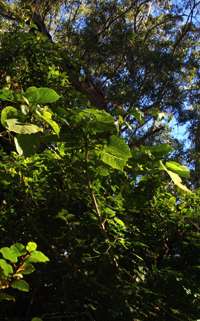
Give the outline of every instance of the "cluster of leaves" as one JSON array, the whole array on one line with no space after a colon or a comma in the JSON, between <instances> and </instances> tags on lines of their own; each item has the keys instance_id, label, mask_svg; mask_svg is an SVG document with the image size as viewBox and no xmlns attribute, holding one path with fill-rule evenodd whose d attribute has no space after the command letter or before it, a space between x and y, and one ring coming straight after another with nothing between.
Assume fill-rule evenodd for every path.
<instances>
[{"instance_id":1,"label":"cluster of leaves","mask_svg":"<svg viewBox=\"0 0 200 321\"><path fill-rule=\"evenodd\" d=\"M52 111L46 104L55 103L60 97L55 90L44 87L29 87L25 92L15 93L12 90L5 88L0 91L0 99L7 102L8 101L14 104L19 104L18 108L11 106L4 107L1 112L1 123L9 133L15 133L14 140L16 149L19 155L29 156L38 151L41 144L41 140L48 138L48 143L52 143L56 140L62 143L66 141L65 132L60 138L60 125L51 117L55 117L62 122L68 121L68 125L70 129L79 127L83 135L82 143L84 146L86 157L85 161L88 162L88 152L94 149L96 155L106 164L114 169L123 170L131 156L130 150L124 139L119 137L113 116L104 111L100 111L95 109L86 109L82 111L71 112L59 111ZM189 191L182 183L180 176L189 177L189 170L184 166L174 161L164 163L160 162L162 169L166 171L174 183L182 190ZM107 142L100 136L107 134ZM163 150L168 150L169 147L164 145ZM151 149L147 148L146 152L151 154ZM44 137L37 135L44 132ZM30 120L35 123L26 122ZM155 152L159 147L154 148Z\"/></svg>"},{"instance_id":2,"label":"cluster of leaves","mask_svg":"<svg viewBox=\"0 0 200 321\"><path fill-rule=\"evenodd\" d=\"M49 306L49 314L54 312L53 304L60 309L60 304L55 297L61 297L71 309L64 309L63 315L70 313L76 319L76 312L83 319L89 315L97 320L107 317L118 320L129 319L135 315L142 320L155 320L161 318L176 318L178 313L185 320L198 313L192 310L198 300L198 290L193 291L193 285L188 287L188 274L181 271L177 257L181 242L187 242L194 228L188 231L180 213L190 201L189 197L196 198L181 181L189 177L189 169L177 162L166 159L172 148L166 144L151 146L143 146L131 152L126 140L119 136L118 127L113 116L104 111L90 108L82 110L64 110L58 107L50 109L46 104L56 103L60 96L52 89L31 87L24 92L16 93L6 89L1 90L1 101L11 100L14 107L3 107L0 120L14 142L17 153L12 153L14 164L10 156L4 168L8 171L7 182L15 196L16 192L13 182L19 180L21 188L15 202L15 209L10 220L8 216L2 225L9 231L12 219L21 217L21 222L18 228L45 244L45 251L50 255L54 269L65 268L60 278L70 290L63 290L56 285L56 281L51 275L51 268L46 270L48 278L42 278L47 287L52 300L51 291L57 293L53 297L54 303ZM177 281L180 288L176 301L171 302L168 297ZM111 302L104 310L100 307L105 304L104 296L109 295ZM40 116L46 109L52 113L48 120ZM162 283L171 285L166 293L159 287ZM186 310L181 305L183 301L190 302L191 309ZM189 193L187 202L178 191ZM197 218L193 207L191 217L193 224ZM7 200L3 210L9 212L9 205ZM13 169L10 177L8 167L11 163ZM25 135L29 140L19 145ZM195 262L188 262L189 271ZM37 136L37 146L31 144ZM180 260L185 260L185 255L182 251ZM46 310L39 310L39 314L47 314ZM177 192L169 179L178 187ZM9 112L10 108L15 108L14 114ZM97 292L90 295L92 287ZM163 192L158 192L164 183ZM148 301L146 305L142 304L143 300ZM23 107L28 111L23 114ZM27 212L27 201L30 207ZM39 128L38 132L34 132L35 128ZM196 206L199 207L198 196ZM79 287L80 295L76 294ZM55 128L60 128L56 134ZM141 312L136 312L140 306ZM74 305L75 297L78 302ZM13 128L9 127L13 121ZM186 215L186 221L190 217ZM181 297L181 303L177 302ZM23 119L19 118L22 113Z\"/></svg>"},{"instance_id":3,"label":"cluster of leaves","mask_svg":"<svg viewBox=\"0 0 200 321\"><path fill-rule=\"evenodd\" d=\"M193 321L199 319L200 286L199 281L199 224L200 194L196 191L184 158L170 134L169 121L176 115L185 120L194 110L198 111L196 89L199 80L196 44L198 27L195 18L197 11L196 1L144 1L140 0L104 1L7 1L1 0L0 5L0 57L1 61L0 74L1 127L0 174L1 191L0 195L1 261L2 284L9 284L8 295L12 290L13 283L26 290L22 272L16 273L20 266L34 263L25 261L37 251L30 252L22 244L27 244L28 240L34 240L48 256L51 262L30 275L31 290L23 296L23 291L15 294L16 303L1 303L0 320L41 320L36 315L47 321L54 319L80 321L96 320L126 321ZM15 261L6 255L14 252ZM194 121L198 130L198 116ZM19 246L24 252L19 255ZM16 243L9 248L5 245ZM194 159L199 159L196 152ZM195 138L199 137L197 129ZM193 106L189 111L188 104Z\"/></svg>"},{"instance_id":4,"label":"cluster of leaves","mask_svg":"<svg viewBox=\"0 0 200 321\"><path fill-rule=\"evenodd\" d=\"M37 244L34 242L29 242L26 246L20 243L16 243L8 247L2 247L0 250L2 257L0 260L0 289L1 291L0 296L0 300L15 300L14 297L2 291L3 290L11 288L17 289L24 292L29 292L29 284L24 280L24 276L28 275L34 272L35 270L33 263L44 263L49 261L48 257L41 252L37 250Z\"/></svg>"}]
</instances>

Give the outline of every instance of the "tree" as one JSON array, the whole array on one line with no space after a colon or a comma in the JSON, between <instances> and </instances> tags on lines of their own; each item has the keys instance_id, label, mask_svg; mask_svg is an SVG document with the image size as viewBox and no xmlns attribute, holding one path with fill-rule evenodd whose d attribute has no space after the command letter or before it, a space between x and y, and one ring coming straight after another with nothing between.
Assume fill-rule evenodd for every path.
<instances>
[{"instance_id":1,"label":"tree","mask_svg":"<svg viewBox=\"0 0 200 321\"><path fill-rule=\"evenodd\" d=\"M190 2L191 7L166 2L140 1L88 1L55 1L15 1L10 5L0 1L0 12L3 20L8 22L1 37L1 125L2 161L0 175L2 187L1 221L2 235L2 246L15 242L36 241L51 260L46 266L31 277L32 292L24 298L19 296L13 312L6 305L2 305L1 320L28 320L39 314L43 319L78 320L193 320L199 318L199 281L198 277L199 255L199 199L198 190L194 195L185 185L190 183L189 170L174 159L173 147L167 143L172 139L166 129L171 115L183 115L185 104L190 97L196 80L196 51L195 47L197 25L194 19L198 8L196 2ZM182 18L185 11L187 18Z\"/></svg>"}]
</instances>

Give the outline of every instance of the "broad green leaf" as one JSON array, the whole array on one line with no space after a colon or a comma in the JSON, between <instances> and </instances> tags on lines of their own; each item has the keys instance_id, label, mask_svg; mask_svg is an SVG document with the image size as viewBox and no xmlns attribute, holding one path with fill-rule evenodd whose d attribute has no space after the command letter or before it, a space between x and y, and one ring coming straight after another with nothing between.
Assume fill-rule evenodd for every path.
<instances>
[{"instance_id":1,"label":"broad green leaf","mask_svg":"<svg viewBox=\"0 0 200 321\"><path fill-rule=\"evenodd\" d=\"M91 109L86 109L82 111L77 115L76 120L78 122L82 122L87 129L92 131L96 133L99 132L110 131L116 129L114 121L114 119L110 114L106 112L101 110Z\"/></svg>"},{"instance_id":2,"label":"broad green leaf","mask_svg":"<svg viewBox=\"0 0 200 321\"><path fill-rule=\"evenodd\" d=\"M9 89L1 89L0 92L0 100L7 101L13 101L14 99L13 91Z\"/></svg>"},{"instance_id":3,"label":"broad green leaf","mask_svg":"<svg viewBox=\"0 0 200 321\"><path fill-rule=\"evenodd\" d=\"M7 122L7 126L8 130L19 134L32 134L36 133L41 132L44 130L36 125L28 123L21 123L16 119L8 119Z\"/></svg>"},{"instance_id":4,"label":"broad green leaf","mask_svg":"<svg viewBox=\"0 0 200 321\"><path fill-rule=\"evenodd\" d=\"M150 146L148 147L152 154L154 154L160 156L164 156L173 151L173 149L170 145L166 144L160 144L158 145Z\"/></svg>"},{"instance_id":5,"label":"broad green leaf","mask_svg":"<svg viewBox=\"0 0 200 321\"><path fill-rule=\"evenodd\" d=\"M60 97L56 92L56 91L50 88L44 87L36 88L38 87L29 87L24 94L24 95L28 100L30 103L39 104L44 104L53 103L57 101Z\"/></svg>"},{"instance_id":6,"label":"broad green leaf","mask_svg":"<svg viewBox=\"0 0 200 321\"><path fill-rule=\"evenodd\" d=\"M35 271L35 267L30 263L26 263L26 261L23 265L23 271L21 273L24 275L28 275L34 272Z\"/></svg>"},{"instance_id":7,"label":"broad green leaf","mask_svg":"<svg viewBox=\"0 0 200 321\"><path fill-rule=\"evenodd\" d=\"M17 117L18 113L17 109L11 106L8 106L4 108L1 112L1 124L5 127L7 127L7 121L8 119L12 119Z\"/></svg>"},{"instance_id":8,"label":"broad green leaf","mask_svg":"<svg viewBox=\"0 0 200 321\"><path fill-rule=\"evenodd\" d=\"M168 173L175 185L176 185L181 189L186 192L192 193L191 192L183 183L182 185L182 181L179 175L169 170L168 169Z\"/></svg>"},{"instance_id":9,"label":"broad green leaf","mask_svg":"<svg viewBox=\"0 0 200 321\"><path fill-rule=\"evenodd\" d=\"M128 146L123 139L116 136L112 136L108 145L105 146L101 152L101 160L105 163L113 168L123 171L124 168L128 160L131 156L131 154L130 150Z\"/></svg>"},{"instance_id":10,"label":"broad green leaf","mask_svg":"<svg viewBox=\"0 0 200 321\"><path fill-rule=\"evenodd\" d=\"M4 293L1 292L0 295L0 301L5 301L3 300L7 301L11 301L15 302L15 298L12 296L8 294Z\"/></svg>"},{"instance_id":11,"label":"broad green leaf","mask_svg":"<svg viewBox=\"0 0 200 321\"><path fill-rule=\"evenodd\" d=\"M173 149L170 145L166 144L158 144L160 145L150 146L142 146L134 151L133 158L137 160L145 161L144 155L148 157L149 158L155 158L159 159L163 157L169 153L173 151Z\"/></svg>"},{"instance_id":12,"label":"broad green leaf","mask_svg":"<svg viewBox=\"0 0 200 321\"><path fill-rule=\"evenodd\" d=\"M27 253L26 249L24 245L18 242L16 243L15 243L12 245L11 245L10 249L14 251L15 251L15 252L18 257L26 254Z\"/></svg>"},{"instance_id":13,"label":"broad green leaf","mask_svg":"<svg viewBox=\"0 0 200 321\"><path fill-rule=\"evenodd\" d=\"M168 169L176 173L182 177L187 177L187 179L190 175L190 172L188 168L185 166L178 163L174 161L168 161L170 162L166 162L165 165Z\"/></svg>"},{"instance_id":14,"label":"broad green leaf","mask_svg":"<svg viewBox=\"0 0 200 321\"><path fill-rule=\"evenodd\" d=\"M40 251L33 251L27 259L26 262L37 263L44 263L49 261L49 259L45 254Z\"/></svg>"},{"instance_id":15,"label":"broad green leaf","mask_svg":"<svg viewBox=\"0 0 200 321\"><path fill-rule=\"evenodd\" d=\"M17 289L24 292L29 292L29 284L24 280L15 280L11 283L11 287L15 289Z\"/></svg>"},{"instance_id":16,"label":"broad green leaf","mask_svg":"<svg viewBox=\"0 0 200 321\"><path fill-rule=\"evenodd\" d=\"M40 109L40 111L37 111L37 115L44 120L51 126L55 133L59 136L60 128L58 124L52 119L53 114L49 109L45 108L44 109Z\"/></svg>"},{"instance_id":17,"label":"broad green leaf","mask_svg":"<svg viewBox=\"0 0 200 321\"><path fill-rule=\"evenodd\" d=\"M34 242L28 242L27 247L26 245L26 249L28 252L32 252L36 250L37 248L37 244Z\"/></svg>"},{"instance_id":18,"label":"broad green leaf","mask_svg":"<svg viewBox=\"0 0 200 321\"><path fill-rule=\"evenodd\" d=\"M19 251L15 248L4 247L0 249L0 252L5 259L8 260L13 263L17 263L19 254Z\"/></svg>"},{"instance_id":19,"label":"broad green leaf","mask_svg":"<svg viewBox=\"0 0 200 321\"><path fill-rule=\"evenodd\" d=\"M3 272L6 277L10 276L8 275L13 273L13 269L12 266L3 259L0 259L0 267L3 271Z\"/></svg>"},{"instance_id":20,"label":"broad green leaf","mask_svg":"<svg viewBox=\"0 0 200 321\"><path fill-rule=\"evenodd\" d=\"M34 318L33 317L31 321L43 321L41 318L35 317Z\"/></svg>"},{"instance_id":21,"label":"broad green leaf","mask_svg":"<svg viewBox=\"0 0 200 321\"><path fill-rule=\"evenodd\" d=\"M183 184L182 185L182 181L179 175L167 169L165 165L161 162L160 161L161 166L168 174L176 186L180 188L182 190L189 193L193 193Z\"/></svg>"},{"instance_id":22,"label":"broad green leaf","mask_svg":"<svg viewBox=\"0 0 200 321\"><path fill-rule=\"evenodd\" d=\"M19 155L23 155L27 157L32 155L37 152L38 149L40 144L40 136L37 132L36 134L25 135L21 134L23 135L18 134L15 138L14 136L14 141L16 149Z\"/></svg>"}]
</instances>

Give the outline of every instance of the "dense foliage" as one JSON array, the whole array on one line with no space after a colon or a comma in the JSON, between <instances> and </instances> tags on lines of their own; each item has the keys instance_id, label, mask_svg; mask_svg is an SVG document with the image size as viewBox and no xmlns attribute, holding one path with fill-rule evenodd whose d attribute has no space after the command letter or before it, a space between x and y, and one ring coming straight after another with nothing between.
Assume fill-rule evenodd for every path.
<instances>
[{"instance_id":1,"label":"dense foliage","mask_svg":"<svg viewBox=\"0 0 200 321\"><path fill-rule=\"evenodd\" d=\"M198 54L199 7L196 1L122 1L17 1L0 1L0 72L1 144L0 157L1 207L0 224L1 231L0 286L0 319L12 321L48 320L97 321L107 320L112 321L197 321L200 317L200 243L199 220L200 201L199 184L199 98L198 94L199 76ZM182 142L173 136L172 127L176 122L188 127L189 135L187 141ZM34 271L33 263L47 263L40 266ZM36 249L37 243L42 252Z\"/></svg>"}]
</instances>

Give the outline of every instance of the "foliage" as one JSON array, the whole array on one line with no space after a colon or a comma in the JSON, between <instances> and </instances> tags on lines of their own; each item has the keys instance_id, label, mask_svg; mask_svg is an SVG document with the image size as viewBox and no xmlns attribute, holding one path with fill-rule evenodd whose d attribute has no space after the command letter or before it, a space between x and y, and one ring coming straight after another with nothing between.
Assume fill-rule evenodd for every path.
<instances>
[{"instance_id":1,"label":"foliage","mask_svg":"<svg viewBox=\"0 0 200 321\"><path fill-rule=\"evenodd\" d=\"M9 179L8 163L5 167L7 172L6 176L8 185L12 187L15 180L19 180L21 188L15 203L21 210L23 228L28 229L32 236L36 233L38 239L45 243L45 249L53 261L60 260L60 265L66 265L67 271L63 274L73 291L73 295L77 295L77 285L80 289L86 303L86 311L96 319L105 318L108 312L112 319L130 318L140 305L143 312L137 315L144 320L151 318L167 318L178 313L185 319L189 317L188 312L177 302L170 303L159 287L153 286L154 279L161 284L174 284L176 278L183 280L178 298L184 300L189 300L184 291L192 291L186 282L188 275L183 274L175 264L178 238L175 242L171 240L171 233L177 233L180 225L184 243L185 225L181 225L183 215L179 213L184 197L178 194L171 184L160 195L159 188L168 179L163 174L163 169L168 173L176 185L186 191L186 186L180 184L181 176L188 176L188 169L176 162L170 161L164 163L160 161L172 150L166 145L143 147L132 154L124 139L118 136L114 119L104 111L86 109L82 111L66 111L64 120L55 110L52 114L59 123L60 131L59 137L54 134L54 129L42 118L37 118L37 111L48 107L29 102L28 98L26 103L31 112L33 125L40 125L43 130L38 141L38 151L29 149L31 157L23 157L24 149L19 155L12 153L15 163ZM27 260L31 263L47 260L34 249ZM105 312L99 308L103 303L103 296L109 294L112 305ZM92 299L89 294L92 287L97 287L103 282L105 288L99 289ZM9 134L19 138L24 135L6 128ZM27 112L20 126L26 126L29 112ZM49 138L45 147L50 150L41 151L45 137ZM72 133L76 133L76 140L71 139L66 121ZM49 234L54 241L52 251L49 247ZM141 306L140 297L149 302L147 306ZM191 295L191 307L195 301L196 291ZM148 297L154 293L155 300L149 301ZM17 218L19 213L15 208L13 216ZM15 107L20 110L20 98ZM8 229L11 221L6 217ZM41 224L41 215L46 223ZM152 241L152 233L157 238ZM29 209L27 214L27 200L29 204ZM83 304L81 299L79 295L79 304ZM32 137L39 134L30 133ZM84 313L81 308L79 315ZM33 244L28 244L31 249ZM118 291L113 291L116 286ZM159 297L159 303L155 302Z\"/></svg>"},{"instance_id":2,"label":"foliage","mask_svg":"<svg viewBox=\"0 0 200 321\"><path fill-rule=\"evenodd\" d=\"M36 267L31 263L46 263L49 259L41 252L36 250L37 246L36 242L29 242L26 246L20 243L16 243L8 247L1 247L0 252L2 257L0 260L0 300L11 300L15 301L15 298L9 294L2 292L6 289L12 288L17 289L24 292L29 292L29 284L24 280L24 276L28 275L34 272Z\"/></svg>"},{"instance_id":3,"label":"foliage","mask_svg":"<svg viewBox=\"0 0 200 321\"><path fill-rule=\"evenodd\" d=\"M199 223L200 195L192 173L197 169L181 151L171 132L171 123L179 120L189 113L189 104L196 107L197 100L195 89L198 83L197 40L198 23L195 19L198 9L195 1L170 3L171 1L46 1L0 1L0 60L0 103L1 121L0 178L1 186L0 203L1 255L0 262L2 287L1 298L12 302L1 302L0 320L16 321L62 320L83 321L134 321L193 321L200 318L199 244ZM34 263L46 263L50 259L48 264L34 271ZM198 154L194 154L193 160L198 160ZM25 279L27 274L32 288ZM37 251L37 243L43 252ZM14 294L16 302L12 303Z\"/></svg>"}]
</instances>

